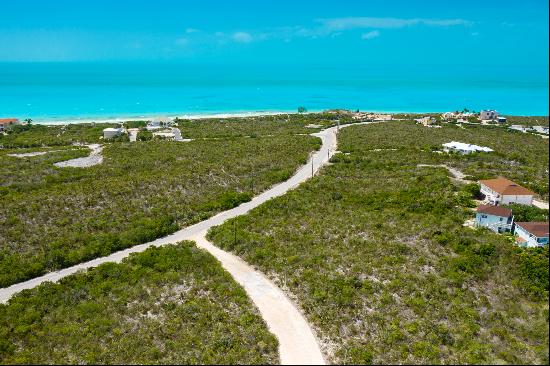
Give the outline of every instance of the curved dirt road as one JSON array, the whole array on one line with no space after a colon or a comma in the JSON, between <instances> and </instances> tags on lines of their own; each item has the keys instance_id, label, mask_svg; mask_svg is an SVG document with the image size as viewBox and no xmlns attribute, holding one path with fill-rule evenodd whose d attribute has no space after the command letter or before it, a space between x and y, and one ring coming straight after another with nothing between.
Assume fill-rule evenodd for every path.
<instances>
[{"instance_id":1,"label":"curved dirt road","mask_svg":"<svg viewBox=\"0 0 550 366\"><path fill-rule=\"evenodd\" d=\"M311 135L321 138L322 145L319 151L315 152L308 162L297 171L290 179L277 185L235 208L220 213L208 219L151 242L139 245L99 258L41 276L0 290L0 303L5 303L17 292L35 287L46 281L53 282L82 270L95 267L107 262L119 262L132 253L142 252L152 246L160 246L186 240L195 240L198 246L205 249L217 258L225 268L245 290L259 310L270 330L278 339L281 364L325 364L318 342L311 329L303 316L282 291L258 271L255 270L239 258L214 246L205 239L206 232L212 227L221 225L227 220L244 214L272 198L280 196L307 180L327 162L336 149L337 143L336 133L338 127L333 127Z\"/></svg>"}]
</instances>

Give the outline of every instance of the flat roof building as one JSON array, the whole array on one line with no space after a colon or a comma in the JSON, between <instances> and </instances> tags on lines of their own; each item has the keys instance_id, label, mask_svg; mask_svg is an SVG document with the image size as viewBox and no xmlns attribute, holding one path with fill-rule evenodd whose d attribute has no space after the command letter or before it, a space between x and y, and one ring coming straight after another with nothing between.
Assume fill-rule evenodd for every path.
<instances>
[{"instance_id":1,"label":"flat roof building","mask_svg":"<svg viewBox=\"0 0 550 366\"><path fill-rule=\"evenodd\" d=\"M468 154L476 152L490 152L494 151L493 149L486 147L459 142L453 141L452 142L443 144L444 150L447 152L456 152L462 154Z\"/></svg>"}]
</instances>

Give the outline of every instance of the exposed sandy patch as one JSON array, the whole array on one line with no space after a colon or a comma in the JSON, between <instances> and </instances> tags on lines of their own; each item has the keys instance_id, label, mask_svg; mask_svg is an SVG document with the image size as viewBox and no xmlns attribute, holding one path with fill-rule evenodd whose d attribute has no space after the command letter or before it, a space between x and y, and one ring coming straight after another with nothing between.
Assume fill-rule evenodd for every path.
<instances>
[{"instance_id":1,"label":"exposed sandy patch","mask_svg":"<svg viewBox=\"0 0 550 366\"><path fill-rule=\"evenodd\" d=\"M101 153L103 149L103 146L99 144L91 144L89 145L84 145L91 149L91 154L87 157L83 157L55 163L53 164L57 167L71 167L84 168L89 167L103 163L103 157Z\"/></svg>"},{"instance_id":2,"label":"exposed sandy patch","mask_svg":"<svg viewBox=\"0 0 550 366\"><path fill-rule=\"evenodd\" d=\"M15 157L20 158L31 157L44 155L49 153L58 151L60 150L54 150L50 151L43 151L37 152L21 153L17 153L7 154L7 156Z\"/></svg>"}]
</instances>

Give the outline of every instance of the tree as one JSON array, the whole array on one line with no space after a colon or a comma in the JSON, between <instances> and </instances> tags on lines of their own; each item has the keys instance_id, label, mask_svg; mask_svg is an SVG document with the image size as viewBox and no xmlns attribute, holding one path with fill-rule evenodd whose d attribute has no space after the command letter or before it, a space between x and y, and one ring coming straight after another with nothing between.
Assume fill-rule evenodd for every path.
<instances>
[{"instance_id":1,"label":"tree","mask_svg":"<svg viewBox=\"0 0 550 366\"><path fill-rule=\"evenodd\" d=\"M305 107L301 106L299 107L298 108L298 113L301 113L299 114L307 112L307 109Z\"/></svg>"},{"instance_id":2,"label":"tree","mask_svg":"<svg viewBox=\"0 0 550 366\"><path fill-rule=\"evenodd\" d=\"M27 123L27 125L31 125L32 123L32 119L28 118L23 121Z\"/></svg>"}]
</instances>

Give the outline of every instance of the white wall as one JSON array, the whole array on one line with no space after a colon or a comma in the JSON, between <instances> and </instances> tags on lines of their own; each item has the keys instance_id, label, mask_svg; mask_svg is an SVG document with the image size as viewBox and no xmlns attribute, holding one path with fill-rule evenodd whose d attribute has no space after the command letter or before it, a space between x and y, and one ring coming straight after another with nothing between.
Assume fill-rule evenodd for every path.
<instances>
[{"instance_id":1,"label":"white wall","mask_svg":"<svg viewBox=\"0 0 550 366\"><path fill-rule=\"evenodd\" d=\"M483 184L480 184L480 192L485 195L488 200L492 201L496 200L497 202L501 200L501 198L499 194L487 186Z\"/></svg>"},{"instance_id":2,"label":"white wall","mask_svg":"<svg viewBox=\"0 0 550 366\"><path fill-rule=\"evenodd\" d=\"M515 234L524 239L528 242L524 243L529 247L534 247L538 246L536 237L532 236L526 231L521 227L517 224L515 227Z\"/></svg>"},{"instance_id":3,"label":"white wall","mask_svg":"<svg viewBox=\"0 0 550 366\"><path fill-rule=\"evenodd\" d=\"M532 195L504 195L502 198L502 204L516 203L526 205L532 205L533 197Z\"/></svg>"}]
</instances>

